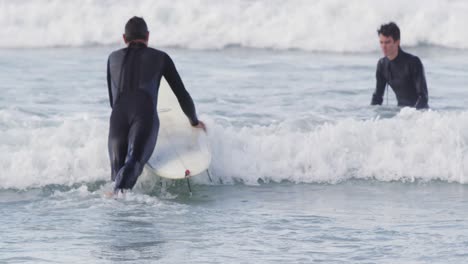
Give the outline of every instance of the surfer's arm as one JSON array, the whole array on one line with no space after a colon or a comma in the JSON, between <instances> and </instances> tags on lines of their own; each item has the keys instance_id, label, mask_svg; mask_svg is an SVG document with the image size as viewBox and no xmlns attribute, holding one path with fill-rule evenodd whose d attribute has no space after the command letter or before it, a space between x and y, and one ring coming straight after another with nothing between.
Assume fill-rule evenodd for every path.
<instances>
[{"instance_id":1,"label":"surfer's arm","mask_svg":"<svg viewBox=\"0 0 468 264\"><path fill-rule=\"evenodd\" d=\"M411 66L412 72L412 79L413 77L415 87L418 97L417 101L414 107L418 108L416 109L428 108L428 94L427 85L425 77L424 70L422 63L419 58L415 58Z\"/></svg>"},{"instance_id":2,"label":"surfer's arm","mask_svg":"<svg viewBox=\"0 0 468 264\"><path fill-rule=\"evenodd\" d=\"M377 65L376 76L376 88L374 93L373 94L372 98L371 105L381 105L383 101L383 96L385 91L386 81L383 75L382 76L382 72L383 62L382 64L380 60Z\"/></svg>"},{"instance_id":3,"label":"surfer's arm","mask_svg":"<svg viewBox=\"0 0 468 264\"><path fill-rule=\"evenodd\" d=\"M188 117L192 126L197 126L199 122L197 117L194 103L190 95L185 88L183 83L180 77L172 60L169 55L165 54L165 62L163 74L169 85L176 96L181 107L186 116Z\"/></svg>"},{"instance_id":4,"label":"surfer's arm","mask_svg":"<svg viewBox=\"0 0 468 264\"><path fill-rule=\"evenodd\" d=\"M112 90L111 84L110 67L109 61L108 59L107 66L107 81L109 97L110 104L111 108L113 107L113 103Z\"/></svg>"}]
</instances>

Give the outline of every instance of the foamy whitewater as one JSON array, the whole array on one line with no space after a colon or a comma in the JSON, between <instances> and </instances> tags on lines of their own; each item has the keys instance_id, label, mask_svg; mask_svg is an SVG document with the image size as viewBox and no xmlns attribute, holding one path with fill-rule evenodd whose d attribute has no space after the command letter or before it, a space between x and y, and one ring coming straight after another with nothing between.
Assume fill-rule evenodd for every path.
<instances>
[{"instance_id":1,"label":"foamy whitewater","mask_svg":"<svg viewBox=\"0 0 468 264\"><path fill-rule=\"evenodd\" d=\"M464 263L468 257L468 107L468 38L463 29L467 22L468 1L210 1L45 1L0 1L0 91L0 263L314 263ZM108 53L123 47L121 36L126 19L134 15L144 16L150 28L150 46L164 50L172 56L188 90L194 99L200 119L207 123L213 158L211 166L212 181L204 174L192 179L193 196L189 196L186 182L162 181L145 172L135 190L117 199L106 198L104 194L112 188L107 150L108 121L110 113L105 71ZM397 107L393 92L389 93L382 106L369 106L375 83L375 67L380 55L376 30L379 24L395 20L401 26L403 49L420 57L425 66L431 110L425 111Z\"/></svg>"},{"instance_id":2,"label":"foamy whitewater","mask_svg":"<svg viewBox=\"0 0 468 264\"><path fill-rule=\"evenodd\" d=\"M166 1L162 0L114 1L90 0L82 2L54 0L28 0L16 1L0 0L0 32L3 37L0 41L0 47L31 47L86 46L100 44L120 44L122 31L122 21L126 21L130 14L143 16L151 26L151 31L160 45L200 49L218 49L230 46L283 49L301 49L306 50L364 52L377 49L374 39L376 27L384 21L395 20L401 25L403 38L406 45L415 46L420 44L433 45L455 48L468 48L468 36L464 33L467 22L468 2L461 0L417 0L413 1L397 0L393 1L353 0L348 1L336 0L296 0L292 1L266 0L251 1L247 0L228 1L206 0L190 1L178 0Z\"/></svg>"}]
</instances>

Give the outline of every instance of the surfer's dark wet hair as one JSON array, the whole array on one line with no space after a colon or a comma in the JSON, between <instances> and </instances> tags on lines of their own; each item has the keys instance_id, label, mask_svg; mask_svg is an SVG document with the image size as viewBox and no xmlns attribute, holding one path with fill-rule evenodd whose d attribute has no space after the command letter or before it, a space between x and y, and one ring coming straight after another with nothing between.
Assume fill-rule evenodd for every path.
<instances>
[{"instance_id":1,"label":"surfer's dark wet hair","mask_svg":"<svg viewBox=\"0 0 468 264\"><path fill-rule=\"evenodd\" d=\"M380 29L377 30L378 35L382 34L383 36L388 37L392 37L394 41L400 40L400 30L398 26L394 22L390 22L390 23L381 25Z\"/></svg>"},{"instance_id":2,"label":"surfer's dark wet hair","mask_svg":"<svg viewBox=\"0 0 468 264\"><path fill-rule=\"evenodd\" d=\"M125 26L125 36L127 40L127 41L131 41L139 39L145 39L147 38L148 30L147 25L143 18L135 16L128 20L128 21Z\"/></svg>"}]
</instances>

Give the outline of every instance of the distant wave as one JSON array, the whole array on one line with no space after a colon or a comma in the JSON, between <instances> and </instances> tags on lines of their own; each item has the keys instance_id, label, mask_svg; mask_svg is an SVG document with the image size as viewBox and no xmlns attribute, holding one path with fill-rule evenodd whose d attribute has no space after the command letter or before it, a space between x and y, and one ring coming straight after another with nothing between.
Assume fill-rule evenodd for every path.
<instances>
[{"instance_id":1,"label":"distant wave","mask_svg":"<svg viewBox=\"0 0 468 264\"><path fill-rule=\"evenodd\" d=\"M468 48L468 37L465 27L468 23L468 2L461 0L396 0L392 1L378 0L294 0L290 1L278 0L229 0L225 1L211 0L188 1L184 0L138 0L134 1L114 0L65 1L59 0L24 0L20 1L0 0L0 47L46 47L69 46L108 45L121 43L121 37L125 22L133 15L143 16L147 20L151 33L151 45L161 47L174 46L193 49L221 49L231 46L280 49L299 49L313 51L358 52L378 49L376 30L380 24L392 20L398 23L402 30L402 43L406 46L429 45L463 49Z\"/></svg>"},{"instance_id":2,"label":"distant wave","mask_svg":"<svg viewBox=\"0 0 468 264\"><path fill-rule=\"evenodd\" d=\"M381 181L424 181L439 180L450 182L467 183L468 177L468 112L450 113L443 113L431 111L421 112L410 109L404 109L394 118L362 121L351 119L341 120L335 123L321 125L310 131L302 131L284 124L265 126L243 127L222 126L209 121L213 159L211 168L213 176L225 183L242 182L246 184L257 184L258 180L275 182L288 181L296 183L336 183L352 179L373 179ZM44 125L40 121L11 110L0 110L0 122L3 126L0 150L0 188L19 188L40 187L52 184L72 185L77 183L109 180L110 171L107 153L107 122L85 117L69 117L63 120L48 121Z\"/></svg>"}]
</instances>

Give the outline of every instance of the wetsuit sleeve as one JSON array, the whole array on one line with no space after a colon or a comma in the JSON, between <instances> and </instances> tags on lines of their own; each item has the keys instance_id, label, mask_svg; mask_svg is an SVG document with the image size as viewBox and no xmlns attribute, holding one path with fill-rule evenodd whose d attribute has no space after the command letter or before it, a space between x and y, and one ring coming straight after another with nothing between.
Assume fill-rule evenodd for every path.
<instances>
[{"instance_id":1,"label":"wetsuit sleeve","mask_svg":"<svg viewBox=\"0 0 468 264\"><path fill-rule=\"evenodd\" d=\"M383 101L383 96L385 91L386 81L382 73L383 67L383 65L380 60L377 65L376 76L376 88L374 93L373 94L372 98L371 105L381 105Z\"/></svg>"},{"instance_id":2,"label":"wetsuit sleeve","mask_svg":"<svg viewBox=\"0 0 468 264\"><path fill-rule=\"evenodd\" d=\"M418 109L428 108L428 94L427 85L425 77L424 68L419 58L416 58L413 63L411 71L412 71L412 76L414 81L414 85L418 96L418 98L414 107Z\"/></svg>"},{"instance_id":3,"label":"wetsuit sleeve","mask_svg":"<svg viewBox=\"0 0 468 264\"><path fill-rule=\"evenodd\" d=\"M109 97L110 104L111 108L113 107L113 103L112 90L111 84L110 67L110 63L108 58L107 67L107 81Z\"/></svg>"},{"instance_id":4,"label":"wetsuit sleeve","mask_svg":"<svg viewBox=\"0 0 468 264\"><path fill-rule=\"evenodd\" d=\"M164 58L165 63L163 73L163 75L167 81L177 98L182 109L185 114L189 119L192 126L198 125L198 119L196 113L195 106L192 99L190 95L186 90L173 62L169 55L165 54L165 60Z\"/></svg>"}]
</instances>

